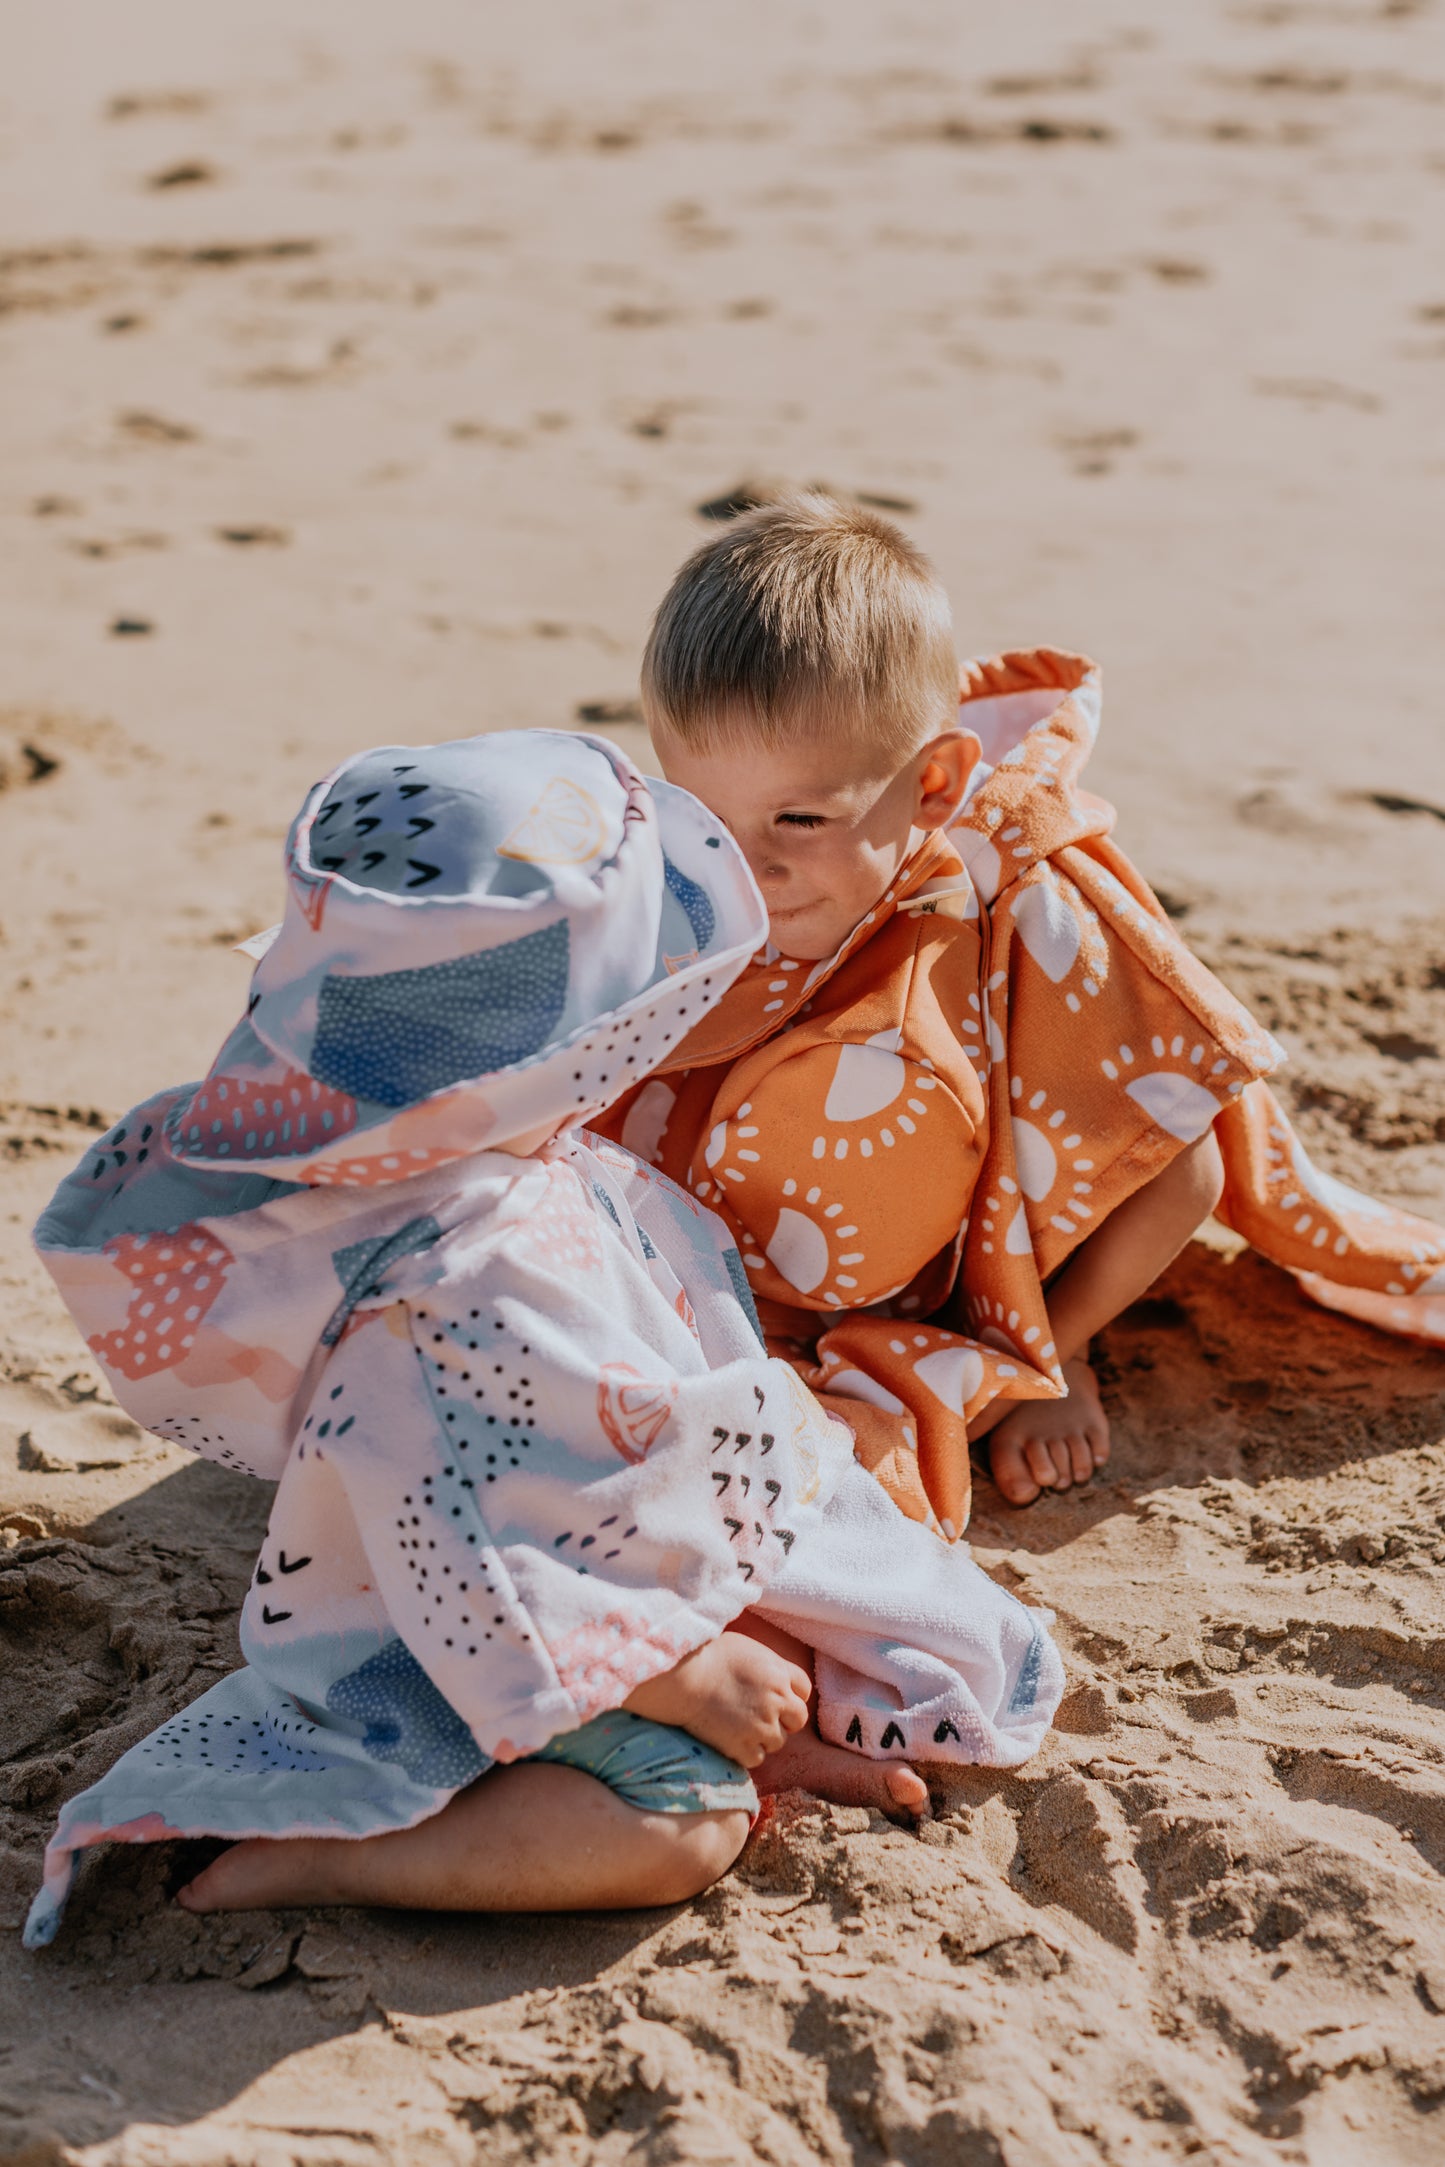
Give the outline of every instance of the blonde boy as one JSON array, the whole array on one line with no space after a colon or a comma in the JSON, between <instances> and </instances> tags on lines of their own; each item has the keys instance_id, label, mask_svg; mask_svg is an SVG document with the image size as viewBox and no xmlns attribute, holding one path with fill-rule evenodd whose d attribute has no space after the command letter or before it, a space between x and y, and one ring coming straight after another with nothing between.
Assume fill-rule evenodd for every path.
<instances>
[{"instance_id":1,"label":"blonde boy","mask_svg":"<svg viewBox=\"0 0 1445 2167\"><path fill-rule=\"evenodd\" d=\"M1078 658L1045 651L971 665L960 682L947 598L927 558L889 521L859 507L804 494L753 511L693 553L659 607L643 664L643 705L662 770L724 819L743 849L769 909L771 944L659 1073L610 1115L611 1131L720 1211L737 1237L771 1342L848 1416L860 1455L906 1508L956 1535L968 1515L968 1444L986 1435L994 1481L1010 1504L1088 1480L1109 1458L1109 1430L1087 1354L1090 1338L1142 1292L1216 1208L1323 1298L1402 1329L1431 1330L1424 1304L1399 1306L1445 1259L1441 1231L1358 1198L1313 1170L1263 1083L1280 1050L1179 942L1144 882L1109 840L1112 810L1075 786L1098 724L1098 673Z\"/></svg>"}]
</instances>

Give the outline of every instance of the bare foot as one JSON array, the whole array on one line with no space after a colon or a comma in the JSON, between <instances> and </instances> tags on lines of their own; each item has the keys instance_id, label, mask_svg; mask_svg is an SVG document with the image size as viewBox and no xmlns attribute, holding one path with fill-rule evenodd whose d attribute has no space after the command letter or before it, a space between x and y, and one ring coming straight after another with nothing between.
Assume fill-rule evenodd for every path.
<instances>
[{"instance_id":1,"label":"bare foot","mask_svg":"<svg viewBox=\"0 0 1445 2167\"><path fill-rule=\"evenodd\" d=\"M175 1895L177 1903L190 1912L205 1913L217 1910L265 1908L299 1902L325 1904L345 1900L331 1888L330 1859L325 1843L303 1838L249 1839L232 1845Z\"/></svg>"},{"instance_id":2,"label":"bare foot","mask_svg":"<svg viewBox=\"0 0 1445 2167\"><path fill-rule=\"evenodd\" d=\"M623 1705L631 1712L682 1729L751 1770L782 1746L790 1735L806 1726L812 1683L807 1671L748 1634L726 1631L681 1661L674 1669L636 1688Z\"/></svg>"},{"instance_id":3,"label":"bare foot","mask_svg":"<svg viewBox=\"0 0 1445 2167\"><path fill-rule=\"evenodd\" d=\"M916 1819L927 1815L930 1805L928 1787L914 1769L904 1762L871 1760L844 1747L823 1740L811 1724L769 1755L756 1771L754 1779L761 1794L796 1788L836 1803L866 1805L894 1815L902 1813Z\"/></svg>"},{"instance_id":4,"label":"bare foot","mask_svg":"<svg viewBox=\"0 0 1445 2167\"><path fill-rule=\"evenodd\" d=\"M1087 1481L1110 1457L1110 1431L1093 1370L1085 1360L1079 1357L1062 1365L1069 1395L1063 1400L1018 1402L995 1426L988 1438L991 1470L996 1485L1010 1504L1021 1506L1033 1502L1044 1489L1064 1490Z\"/></svg>"}]
</instances>

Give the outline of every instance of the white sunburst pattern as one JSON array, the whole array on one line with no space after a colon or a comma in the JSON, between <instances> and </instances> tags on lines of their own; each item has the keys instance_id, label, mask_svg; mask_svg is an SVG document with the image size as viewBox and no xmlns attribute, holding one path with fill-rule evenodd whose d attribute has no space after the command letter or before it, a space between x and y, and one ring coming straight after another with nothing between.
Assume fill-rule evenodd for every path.
<instances>
[{"instance_id":1,"label":"white sunburst pattern","mask_svg":"<svg viewBox=\"0 0 1445 2167\"><path fill-rule=\"evenodd\" d=\"M979 993L968 995L968 1009L959 1022L960 1037L964 1052L980 1077L986 1076L990 1067L1007 1059L1007 1049L1003 1035L991 1012L991 999L1006 982L1007 972L997 970L980 988Z\"/></svg>"},{"instance_id":2,"label":"white sunburst pattern","mask_svg":"<svg viewBox=\"0 0 1445 2167\"><path fill-rule=\"evenodd\" d=\"M845 1203L827 1195L821 1183L805 1183L791 1176L781 1184L782 1201L765 1243L754 1228L748 1228L740 1248L744 1265L751 1276L771 1269L799 1294L818 1297L831 1309L846 1309L858 1294L857 1268L867 1260L858 1225L848 1215ZM760 1130L749 1118L753 1106L745 1101L732 1121L716 1124L704 1155L718 1178L695 1180L693 1187L700 1200L732 1203L735 1217L748 1227L747 1203L732 1192L743 1185L761 1157L755 1146Z\"/></svg>"},{"instance_id":3,"label":"white sunburst pattern","mask_svg":"<svg viewBox=\"0 0 1445 2167\"><path fill-rule=\"evenodd\" d=\"M1015 933L1034 964L1054 986L1067 986L1062 996L1068 1010L1075 1015L1102 992L1109 976L1109 946L1097 912L1087 903L1074 883L1045 864L1018 890L1011 907Z\"/></svg>"},{"instance_id":4,"label":"white sunburst pattern","mask_svg":"<svg viewBox=\"0 0 1445 2167\"><path fill-rule=\"evenodd\" d=\"M983 1238L980 1245L984 1254L1025 1255L1033 1250L1027 1206L1048 1207L1050 1224L1059 1232L1075 1235L1095 1217L1093 1174L1096 1170L1082 1128L1071 1123L1066 1107L1052 1103L1049 1092L1041 1087L1030 1090L1018 1074L1010 1078L1011 1126L1015 1177L999 1176L996 1187L983 1197L984 1213L975 1212Z\"/></svg>"},{"instance_id":5,"label":"white sunburst pattern","mask_svg":"<svg viewBox=\"0 0 1445 2167\"><path fill-rule=\"evenodd\" d=\"M789 1063L778 1072L796 1106L805 1077L812 1108L796 1147L795 1170L778 1184L776 1160L764 1165L763 1111L750 1099L711 1126L691 1186L700 1202L724 1206L751 1235L741 1243L745 1268L753 1275L771 1270L792 1290L827 1308L841 1310L878 1297L876 1285L864 1292L858 1268L868 1261L856 1217L859 1207L837 1197L858 1162L866 1162L872 1178L892 1151L925 1135L940 1084L928 1059L907 1059L899 1050L902 1032L894 1026L864 1041L817 1047L801 1057L805 1074L789 1077Z\"/></svg>"},{"instance_id":6,"label":"white sunburst pattern","mask_svg":"<svg viewBox=\"0 0 1445 2167\"><path fill-rule=\"evenodd\" d=\"M1397 1215L1391 1206L1338 1180L1314 1165L1300 1140L1285 1125L1270 1123L1266 1179L1282 1213L1293 1213L1292 1232L1315 1250L1328 1250L1336 1259L1368 1246L1370 1230L1378 1231L1394 1223ZM1438 1255L1425 1241L1417 1241L1414 1258L1400 1260L1397 1278L1386 1281L1384 1291L1391 1296L1445 1293L1445 1273L1438 1268Z\"/></svg>"},{"instance_id":7,"label":"white sunburst pattern","mask_svg":"<svg viewBox=\"0 0 1445 2167\"><path fill-rule=\"evenodd\" d=\"M1177 1033L1167 1040L1160 1034L1152 1034L1146 1050L1138 1055L1129 1043L1120 1043L1116 1059L1106 1058L1099 1064L1106 1079L1123 1083L1124 1090L1160 1128L1184 1143L1195 1143L1209 1130L1224 1104L1240 1094L1244 1085L1238 1078L1220 1086L1216 1080L1227 1075L1230 1065L1212 1044Z\"/></svg>"},{"instance_id":8,"label":"white sunburst pattern","mask_svg":"<svg viewBox=\"0 0 1445 2167\"><path fill-rule=\"evenodd\" d=\"M975 1335L980 1342L1006 1355L1017 1355L1054 1377L1059 1375L1056 1344L1048 1335L1047 1322L1030 1321L1021 1309L1004 1298L980 1294L969 1296L966 1307ZM1018 1375L1017 1369L998 1362L994 1372L999 1378L1012 1379Z\"/></svg>"}]
</instances>

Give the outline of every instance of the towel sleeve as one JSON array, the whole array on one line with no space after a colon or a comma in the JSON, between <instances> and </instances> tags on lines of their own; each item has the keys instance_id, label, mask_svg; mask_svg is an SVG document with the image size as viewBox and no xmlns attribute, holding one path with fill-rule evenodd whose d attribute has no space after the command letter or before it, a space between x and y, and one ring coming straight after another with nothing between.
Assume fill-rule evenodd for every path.
<instances>
[{"instance_id":1,"label":"towel sleeve","mask_svg":"<svg viewBox=\"0 0 1445 2167\"><path fill-rule=\"evenodd\" d=\"M627 1698L636 1685L671 1668L759 1597L810 1533L851 1458L847 1431L819 1408L787 1364L758 1355L709 1370L694 1335L633 1260L557 1182L558 1200L537 1210L504 1252L409 1299L357 1313L327 1369L301 1443L332 1458L347 1494L390 1623L491 1759L511 1761Z\"/></svg>"}]
</instances>

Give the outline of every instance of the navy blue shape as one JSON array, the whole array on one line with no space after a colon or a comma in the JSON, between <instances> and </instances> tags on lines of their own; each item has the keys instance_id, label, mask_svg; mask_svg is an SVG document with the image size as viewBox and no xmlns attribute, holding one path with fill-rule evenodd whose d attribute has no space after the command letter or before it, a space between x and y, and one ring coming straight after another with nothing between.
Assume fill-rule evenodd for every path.
<instances>
[{"instance_id":1,"label":"navy blue shape","mask_svg":"<svg viewBox=\"0 0 1445 2167\"><path fill-rule=\"evenodd\" d=\"M765 1344L764 1335L754 1298L740 1254L736 1248L730 1247L723 1251L723 1261L735 1295L760 1344Z\"/></svg>"},{"instance_id":2,"label":"navy blue shape","mask_svg":"<svg viewBox=\"0 0 1445 2167\"><path fill-rule=\"evenodd\" d=\"M336 1344L354 1307L362 1300L381 1291L381 1284L387 1267L399 1257L419 1253L441 1239L442 1228L434 1218L426 1214L410 1221L388 1237L350 1245L332 1253L332 1263L343 1289L343 1298L321 1335L321 1344L329 1346Z\"/></svg>"},{"instance_id":3,"label":"navy blue shape","mask_svg":"<svg viewBox=\"0 0 1445 2167\"><path fill-rule=\"evenodd\" d=\"M394 1640L356 1670L336 1681L327 1692L326 1705L333 1713L365 1723L362 1749L376 1761L399 1765L414 1782L434 1788L460 1788L490 1767L464 1722L400 1639Z\"/></svg>"},{"instance_id":4,"label":"navy blue shape","mask_svg":"<svg viewBox=\"0 0 1445 2167\"><path fill-rule=\"evenodd\" d=\"M706 951L714 937L716 921L713 905L706 891L682 872L664 855L663 865L665 882L688 918L699 953Z\"/></svg>"},{"instance_id":5,"label":"navy blue shape","mask_svg":"<svg viewBox=\"0 0 1445 2167\"><path fill-rule=\"evenodd\" d=\"M593 1182L592 1187L595 1197L615 1226L621 1231L621 1222L614 1202L604 1187L599 1183Z\"/></svg>"},{"instance_id":6,"label":"navy blue shape","mask_svg":"<svg viewBox=\"0 0 1445 2167\"><path fill-rule=\"evenodd\" d=\"M320 984L317 1032L309 1063L311 1074L333 1087L393 1108L413 1104L450 1085L504 1069L540 1052L551 1038L566 1006L571 944L566 920L474 956L398 972L348 977L329 975Z\"/></svg>"}]
</instances>

